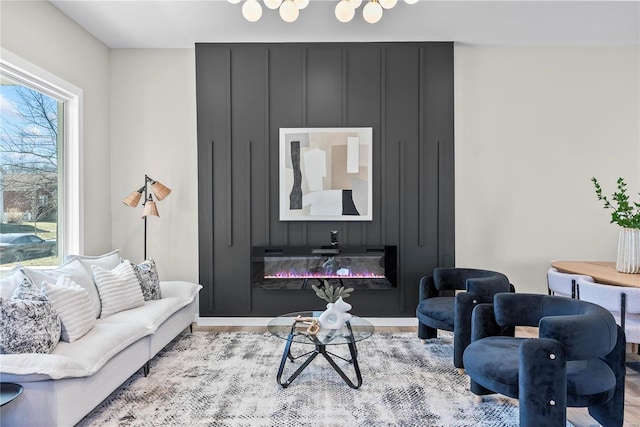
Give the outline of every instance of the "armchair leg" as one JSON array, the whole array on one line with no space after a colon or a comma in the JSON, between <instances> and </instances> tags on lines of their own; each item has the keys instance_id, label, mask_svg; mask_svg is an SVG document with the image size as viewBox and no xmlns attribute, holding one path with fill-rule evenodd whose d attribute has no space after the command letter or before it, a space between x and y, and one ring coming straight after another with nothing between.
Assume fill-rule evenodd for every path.
<instances>
[{"instance_id":1,"label":"armchair leg","mask_svg":"<svg viewBox=\"0 0 640 427\"><path fill-rule=\"evenodd\" d=\"M474 393L477 396L482 396L490 394L494 394L496 393L482 386L476 382L472 379L470 381L470 391Z\"/></svg>"},{"instance_id":2,"label":"armchair leg","mask_svg":"<svg viewBox=\"0 0 640 427\"><path fill-rule=\"evenodd\" d=\"M420 322L418 324L418 336L419 338L424 340L426 339L437 338L437 329L435 328L430 327Z\"/></svg>"}]
</instances>

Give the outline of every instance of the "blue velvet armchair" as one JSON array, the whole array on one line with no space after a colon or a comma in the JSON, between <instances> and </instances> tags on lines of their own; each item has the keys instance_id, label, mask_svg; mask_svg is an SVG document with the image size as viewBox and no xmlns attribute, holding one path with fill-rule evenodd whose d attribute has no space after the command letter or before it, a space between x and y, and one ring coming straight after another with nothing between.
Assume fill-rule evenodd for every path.
<instances>
[{"instance_id":1,"label":"blue velvet armchair","mask_svg":"<svg viewBox=\"0 0 640 427\"><path fill-rule=\"evenodd\" d=\"M418 319L418 337L422 339L436 338L438 329L454 332L454 367L464 369L463 358L463 352L471 340L471 317L473 308L478 304L492 302L494 295L501 292L516 292L507 277L499 272L478 269L460 268L435 268L432 276L421 277L419 291L419 303L416 309L416 315ZM507 328L501 332L508 335L513 335L513 328ZM466 292L459 292L455 295L456 290Z\"/></svg>"},{"instance_id":2,"label":"blue velvet armchair","mask_svg":"<svg viewBox=\"0 0 640 427\"><path fill-rule=\"evenodd\" d=\"M616 325L615 318L605 309L592 303L555 296L531 294L497 294L493 304L481 304L474 309L472 317L472 342L466 349L463 356L466 372L471 378L471 391L478 396L496 393L519 399L520 427L554 426L566 427L566 407L587 407L591 416L604 426L611 427L622 426L624 414L625 342L624 331ZM496 336L501 327L530 326L539 327L539 338L531 338Z\"/></svg>"}]
</instances>

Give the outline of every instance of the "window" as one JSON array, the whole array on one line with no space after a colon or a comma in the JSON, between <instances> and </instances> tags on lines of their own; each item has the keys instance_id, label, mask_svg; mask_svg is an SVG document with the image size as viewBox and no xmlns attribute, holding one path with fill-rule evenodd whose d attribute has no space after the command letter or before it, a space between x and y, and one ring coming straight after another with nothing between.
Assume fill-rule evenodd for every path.
<instances>
[{"instance_id":1,"label":"window","mask_svg":"<svg viewBox=\"0 0 640 427\"><path fill-rule=\"evenodd\" d=\"M80 184L80 111L82 91L74 86L2 49L0 60L0 203L2 217L0 228L0 268L7 270L20 261L23 265L46 266L59 264L64 253L81 253L80 231L81 227Z\"/></svg>"}]
</instances>

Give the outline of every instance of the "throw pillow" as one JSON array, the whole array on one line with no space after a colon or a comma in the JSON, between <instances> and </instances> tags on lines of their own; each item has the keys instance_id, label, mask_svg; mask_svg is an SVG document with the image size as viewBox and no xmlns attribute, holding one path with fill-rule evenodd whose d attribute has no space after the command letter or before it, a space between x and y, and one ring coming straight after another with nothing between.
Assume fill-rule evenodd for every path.
<instances>
[{"instance_id":1,"label":"throw pillow","mask_svg":"<svg viewBox=\"0 0 640 427\"><path fill-rule=\"evenodd\" d=\"M0 297L10 299L18 285L23 281L26 276L21 270L23 266L19 264L12 269L3 276L0 280Z\"/></svg>"},{"instance_id":2,"label":"throw pillow","mask_svg":"<svg viewBox=\"0 0 640 427\"><path fill-rule=\"evenodd\" d=\"M55 283L60 276L68 276L77 284L81 286L88 291L94 312L95 317L98 318L100 314L101 304L99 295L91 275L78 259L73 259L59 267L51 270L39 270L28 268L23 268L24 274L35 284L39 286L45 281L51 283Z\"/></svg>"},{"instance_id":3,"label":"throw pillow","mask_svg":"<svg viewBox=\"0 0 640 427\"><path fill-rule=\"evenodd\" d=\"M145 301L152 300L161 299L161 294L159 278L156 265L153 259L151 258L138 265L131 263L141 287Z\"/></svg>"},{"instance_id":4,"label":"throw pillow","mask_svg":"<svg viewBox=\"0 0 640 427\"><path fill-rule=\"evenodd\" d=\"M60 338L61 328L60 319L52 304L41 291L34 286L32 282L25 278L15 291L11 299L0 298L0 354L30 353L49 353L57 344Z\"/></svg>"},{"instance_id":5,"label":"throw pillow","mask_svg":"<svg viewBox=\"0 0 640 427\"><path fill-rule=\"evenodd\" d=\"M144 299L141 288L135 273L130 263L126 262L120 264L112 270L105 269L96 265L92 266L93 273L96 283L102 304L101 318L105 318L121 311L140 306L144 304Z\"/></svg>"},{"instance_id":6,"label":"throw pillow","mask_svg":"<svg viewBox=\"0 0 640 427\"><path fill-rule=\"evenodd\" d=\"M120 262L119 249L110 252L102 255L95 256L79 255L68 255L65 257L65 261L69 261L73 259L78 259L86 269L87 271L91 273L93 264L106 269L111 270L117 266Z\"/></svg>"},{"instance_id":7,"label":"throw pillow","mask_svg":"<svg viewBox=\"0 0 640 427\"><path fill-rule=\"evenodd\" d=\"M76 341L95 326L96 318L87 290L78 285L68 276L60 276L55 284L46 281L42 284L43 290L52 302L54 308L60 317L62 329L61 332L61 340L68 342Z\"/></svg>"}]
</instances>

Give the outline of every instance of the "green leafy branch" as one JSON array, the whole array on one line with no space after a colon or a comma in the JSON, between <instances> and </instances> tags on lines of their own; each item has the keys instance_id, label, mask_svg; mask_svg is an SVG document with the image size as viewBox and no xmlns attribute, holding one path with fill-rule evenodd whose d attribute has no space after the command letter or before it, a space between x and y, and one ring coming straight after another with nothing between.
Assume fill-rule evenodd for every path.
<instances>
[{"instance_id":1,"label":"green leafy branch","mask_svg":"<svg viewBox=\"0 0 640 427\"><path fill-rule=\"evenodd\" d=\"M342 286L334 288L333 285L329 285L328 281L325 280L323 286L319 287L315 285L312 285L313 290L315 291L317 296L326 301L330 303L334 303L341 297L345 299L350 296L354 289L355 288L345 288Z\"/></svg>"},{"instance_id":2,"label":"green leafy branch","mask_svg":"<svg viewBox=\"0 0 640 427\"><path fill-rule=\"evenodd\" d=\"M618 178L617 183L617 191L611 195L611 202L608 197L602 194L602 188L597 180L594 176L591 180L593 182L598 200L604 202L604 208L613 210L610 223L615 223L622 227L640 229L640 203L636 202L631 203L627 194L627 187L623 178Z\"/></svg>"}]
</instances>

